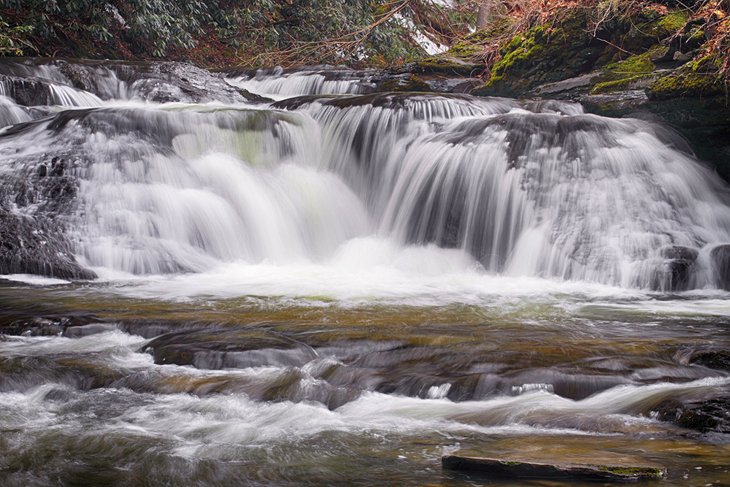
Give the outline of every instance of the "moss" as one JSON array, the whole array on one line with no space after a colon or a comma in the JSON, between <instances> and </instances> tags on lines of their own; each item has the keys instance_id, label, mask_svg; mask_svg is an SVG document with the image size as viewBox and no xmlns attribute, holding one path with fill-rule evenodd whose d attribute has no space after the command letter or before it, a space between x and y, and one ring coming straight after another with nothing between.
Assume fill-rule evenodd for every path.
<instances>
[{"instance_id":1,"label":"moss","mask_svg":"<svg viewBox=\"0 0 730 487\"><path fill-rule=\"evenodd\" d=\"M599 470L610 473L614 475L628 477L650 477L658 479L662 478L664 474L663 469L656 467L637 467L615 466L600 466Z\"/></svg>"},{"instance_id":2,"label":"moss","mask_svg":"<svg viewBox=\"0 0 730 487\"><path fill-rule=\"evenodd\" d=\"M682 40L683 44L687 45L692 44L704 42L706 36L706 32L702 27L698 26L694 26L683 36Z\"/></svg>"},{"instance_id":3,"label":"moss","mask_svg":"<svg viewBox=\"0 0 730 487\"><path fill-rule=\"evenodd\" d=\"M668 33L676 32L683 28L689 20L690 16L686 10L682 10L673 12L661 17L657 23L658 27Z\"/></svg>"},{"instance_id":4,"label":"moss","mask_svg":"<svg viewBox=\"0 0 730 487\"><path fill-rule=\"evenodd\" d=\"M635 76L631 76L617 80L596 83L590 93L593 94L601 94L631 89L634 85L643 80L647 79L648 75L639 75Z\"/></svg>"},{"instance_id":5,"label":"moss","mask_svg":"<svg viewBox=\"0 0 730 487\"><path fill-rule=\"evenodd\" d=\"M728 90L728 86L721 76L720 71L722 64L722 59L717 55L709 55L690 62L666 76L661 77L651 84L648 91L649 98L659 100L680 96L701 97L721 95Z\"/></svg>"},{"instance_id":6,"label":"moss","mask_svg":"<svg viewBox=\"0 0 730 487\"><path fill-rule=\"evenodd\" d=\"M444 55L440 56L436 56L428 57L417 62L414 67L414 71L419 73L444 74L467 76L473 76L480 73L484 70L484 65L471 62L466 62L462 60Z\"/></svg>"},{"instance_id":7,"label":"moss","mask_svg":"<svg viewBox=\"0 0 730 487\"><path fill-rule=\"evenodd\" d=\"M480 95L495 95L518 96L538 85L559 81L582 74L590 70L605 48L603 44L598 45L593 37L587 33L587 12L582 9L567 9L553 23L536 26L520 34L514 36L499 50L501 57L492 68L492 76L485 86L476 92Z\"/></svg>"},{"instance_id":8,"label":"moss","mask_svg":"<svg viewBox=\"0 0 730 487\"><path fill-rule=\"evenodd\" d=\"M507 77L519 76L519 73L534 64L534 60L544 52L548 37L547 27L540 26L529 30L524 34L514 36L507 45L500 49L501 59L495 63L492 69L492 75L486 87L495 87Z\"/></svg>"},{"instance_id":9,"label":"moss","mask_svg":"<svg viewBox=\"0 0 730 487\"><path fill-rule=\"evenodd\" d=\"M545 38L546 27L537 27L532 29L525 36L519 35L514 37L507 46L500 51L502 57L493 67L494 76L502 76L516 65L527 61L540 54L544 49L542 42Z\"/></svg>"},{"instance_id":10,"label":"moss","mask_svg":"<svg viewBox=\"0 0 730 487\"><path fill-rule=\"evenodd\" d=\"M412 75L405 79L393 79L385 81L379 84L378 88L383 91L410 92L427 92L432 91L428 84L416 75Z\"/></svg>"},{"instance_id":11,"label":"moss","mask_svg":"<svg viewBox=\"0 0 730 487\"><path fill-rule=\"evenodd\" d=\"M509 33L513 25L513 20L507 16L491 23L487 28L475 32L467 36L462 40L454 44L449 50L447 54L454 57L466 60L474 60L485 50L485 46L497 42Z\"/></svg>"},{"instance_id":12,"label":"moss","mask_svg":"<svg viewBox=\"0 0 730 487\"><path fill-rule=\"evenodd\" d=\"M649 52L643 54L631 56L626 59L606 66L606 70L619 74L623 74L634 75L654 72L655 66L651 59L651 53Z\"/></svg>"},{"instance_id":13,"label":"moss","mask_svg":"<svg viewBox=\"0 0 730 487\"><path fill-rule=\"evenodd\" d=\"M631 56L624 60L607 65L603 74L595 79L597 81L591 90L591 94L598 94L619 91L629 89L652 77L656 67L652 60L652 56L656 54L656 50L653 49L643 54Z\"/></svg>"},{"instance_id":14,"label":"moss","mask_svg":"<svg viewBox=\"0 0 730 487\"><path fill-rule=\"evenodd\" d=\"M643 23L639 23L636 27L639 33L649 36L655 39L660 40L675 34L679 31L686 25L690 18L689 12L682 10L677 10L660 16L655 19Z\"/></svg>"}]
</instances>

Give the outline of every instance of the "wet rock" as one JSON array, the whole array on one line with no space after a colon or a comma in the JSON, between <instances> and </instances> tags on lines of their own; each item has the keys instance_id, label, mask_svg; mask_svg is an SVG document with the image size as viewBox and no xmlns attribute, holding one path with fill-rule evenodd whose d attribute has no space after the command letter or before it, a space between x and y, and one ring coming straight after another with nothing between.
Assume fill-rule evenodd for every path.
<instances>
[{"instance_id":1,"label":"wet rock","mask_svg":"<svg viewBox=\"0 0 730 487\"><path fill-rule=\"evenodd\" d=\"M677 399L671 399L660 404L655 410L657 418L663 421L671 422L681 427L705 433L719 433L730 434L730 394L725 393L708 399L696 399L684 402Z\"/></svg>"},{"instance_id":2,"label":"wet rock","mask_svg":"<svg viewBox=\"0 0 730 487\"><path fill-rule=\"evenodd\" d=\"M429 95L432 99L436 96L451 100L472 100L469 96L462 94L448 94L430 95L404 92L400 93L395 93L388 92L384 93L375 93L366 95L344 96L320 95L308 95L290 98L276 102L271 107L281 109L294 110L315 102L344 109L346 108L370 105L376 107L391 109L401 109L407 107L410 102Z\"/></svg>"},{"instance_id":3,"label":"wet rock","mask_svg":"<svg viewBox=\"0 0 730 487\"><path fill-rule=\"evenodd\" d=\"M484 72L485 68L485 63L473 62L457 57L445 55L440 55L423 59L406 68L416 73L431 74L435 74L449 76L466 76L470 77L477 76Z\"/></svg>"},{"instance_id":4,"label":"wet rock","mask_svg":"<svg viewBox=\"0 0 730 487\"><path fill-rule=\"evenodd\" d=\"M140 320L125 320L119 323L120 330L126 333L133 335L141 336L148 339L156 337L168 333L195 330L199 330L200 327L182 322L170 320L163 320L153 319L151 320L144 319Z\"/></svg>"},{"instance_id":5,"label":"wet rock","mask_svg":"<svg viewBox=\"0 0 730 487\"><path fill-rule=\"evenodd\" d=\"M65 279L95 279L95 273L79 265L74 256L71 243L64 234L64 221L62 216L70 213L74 206L78 190L78 180L70 173L74 164L63 157L55 156L39 161L18 161L12 178L6 178L0 186L0 274L20 273L41 275ZM15 132L33 126L32 122L11 127L3 136L11 136Z\"/></svg>"},{"instance_id":6,"label":"wet rock","mask_svg":"<svg viewBox=\"0 0 730 487\"><path fill-rule=\"evenodd\" d=\"M724 350L707 350L693 353L689 359L689 364L699 365L710 368L720 370L730 371L730 351Z\"/></svg>"},{"instance_id":7,"label":"wet rock","mask_svg":"<svg viewBox=\"0 0 730 487\"><path fill-rule=\"evenodd\" d=\"M0 207L0 274L12 274L16 273L41 275L65 279L93 279L97 277L95 273L79 265L72 253L70 243L59 229L55 223L45 218L33 218L13 213Z\"/></svg>"},{"instance_id":8,"label":"wet rock","mask_svg":"<svg viewBox=\"0 0 730 487\"><path fill-rule=\"evenodd\" d=\"M17 336L54 336L65 334L67 330L73 327L83 328L93 322L99 322L95 316L88 314L67 315L56 313L41 313L38 309L29 312L19 311L12 309L7 309L0 313L0 335ZM102 325L97 323L97 327ZM0 303L4 305L7 303Z\"/></svg>"},{"instance_id":9,"label":"wet rock","mask_svg":"<svg viewBox=\"0 0 730 487\"><path fill-rule=\"evenodd\" d=\"M656 288L665 291L683 291L690 288L691 281L694 270L694 266L699 253L697 249L681 246L668 246L660 249L660 256L665 259L663 266L659 269L658 282Z\"/></svg>"},{"instance_id":10,"label":"wet rock","mask_svg":"<svg viewBox=\"0 0 730 487\"><path fill-rule=\"evenodd\" d=\"M697 259L699 252L697 249L692 248L683 246L674 245L672 246L667 246L660 249L660 255L667 259L684 260L688 261L693 262Z\"/></svg>"},{"instance_id":11,"label":"wet rock","mask_svg":"<svg viewBox=\"0 0 730 487\"><path fill-rule=\"evenodd\" d=\"M177 62L156 62L154 63L146 64L139 69L138 80L133 83L133 88L143 97L150 101L159 102L180 102L203 103L213 101L218 101L226 103L240 103L247 100L237 89L225 82L221 73L214 73L187 63Z\"/></svg>"},{"instance_id":12,"label":"wet rock","mask_svg":"<svg viewBox=\"0 0 730 487\"><path fill-rule=\"evenodd\" d=\"M717 287L727 290L730 290L730 244L725 244L715 247L710 253L711 265L714 271Z\"/></svg>"},{"instance_id":13,"label":"wet rock","mask_svg":"<svg viewBox=\"0 0 730 487\"><path fill-rule=\"evenodd\" d=\"M25 106L44 105L48 105L52 104L54 99L49 82L32 78L23 78L5 75L0 74L0 82L4 86L6 95L11 98L19 105Z\"/></svg>"},{"instance_id":14,"label":"wet rock","mask_svg":"<svg viewBox=\"0 0 730 487\"><path fill-rule=\"evenodd\" d=\"M57 336L62 335L65 323L61 320L38 317L27 320L18 320L0 327L0 333L4 335L19 336Z\"/></svg>"},{"instance_id":15,"label":"wet rock","mask_svg":"<svg viewBox=\"0 0 730 487\"><path fill-rule=\"evenodd\" d=\"M214 73L188 63L171 61L137 62L75 60L47 60L39 59L24 62L0 61L0 81L6 86L9 96L21 105L39 105L54 103L52 84L62 85L92 93L102 99L119 98L124 95L138 97L149 101L166 102L203 103L213 101L228 103L241 103L247 99L239 90L225 82L222 73Z\"/></svg>"},{"instance_id":16,"label":"wet rock","mask_svg":"<svg viewBox=\"0 0 730 487\"><path fill-rule=\"evenodd\" d=\"M113 331L117 330L117 326L113 324L97 323L78 326L68 326L63 332L63 336L69 338L79 338L92 335Z\"/></svg>"},{"instance_id":17,"label":"wet rock","mask_svg":"<svg viewBox=\"0 0 730 487\"><path fill-rule=\"evenodd\" d=\"M488 477L525 479L543 479L623 482L641 480L655 480L663 478L666 473L664 469L656 466L568 464L552 463L542 463L473 456L464 456L456 454L442 456L442 465L444 469L472 472Z\"/></svg>"},{"instance_id":18,"label":"wet rock","mask_svg":"<svg viewBox=\"0 0 730 487\"><path fill-rule=\"evenodd\" d=\"M312 348L293 340L281 337L259 330L235 328L231 329L208 329L167 333L152 340L143 350L153 355L156 364L192 365L202 369L242 368L261 366L300 366L314 359L317 355Z\"/></svg>"},{"instance_id":19,"label":"wet rock","mask_svg":"<svg viewBox=\"0 0 730 487\"><path fill-rule=\"evenodd\" d=\"M253 93L248 90L241 88L236 89L248 102L255 103L271 103L275 101L270 98Z\"/></svg>"}]
</instances>

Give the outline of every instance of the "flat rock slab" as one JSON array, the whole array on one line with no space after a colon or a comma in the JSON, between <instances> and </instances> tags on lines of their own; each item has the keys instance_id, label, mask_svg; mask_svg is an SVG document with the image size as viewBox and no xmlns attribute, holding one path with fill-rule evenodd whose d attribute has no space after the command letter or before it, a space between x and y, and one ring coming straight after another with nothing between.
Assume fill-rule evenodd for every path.
<instances>
[{"instance_id":1,"label":"flat rock slab","mask_svg":"<svg viewBox=\"0 0 730 487\"><path fill-rule=\"evenodd\" d=\"M623 465L559 464L541 463L451 454L442 456L442 465L444 469L473 472L488 476L503 478L602 481L627 482L625 481L657 480L663 478L667 472L662 468L654 466L631 466Z\"/></svg>"}]
</instances>

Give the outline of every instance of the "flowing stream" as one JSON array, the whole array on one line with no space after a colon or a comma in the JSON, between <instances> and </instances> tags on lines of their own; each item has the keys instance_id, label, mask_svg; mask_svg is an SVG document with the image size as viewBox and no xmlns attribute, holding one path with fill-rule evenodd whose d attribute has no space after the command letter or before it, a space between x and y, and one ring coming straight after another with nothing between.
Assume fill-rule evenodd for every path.
<instances>
[{"instance_id":1,"label":"flowing stream","mask_svg":"<svg viewBox=\"0 0 730 487\"><path fill-rule=\"evenodd\" d=\"M0 230L22 242L0 280L0 482L4 485L425 485L471 485L479 479L441 470L440 455L464 448L508 458L651 463L669 469L664 485L729 485L730 479L730 188L692 155L684 140L667 128L641 120L601 118L572 103L480 98L455 94L375 93L372 73L338 69L276 70L218 76L187 66L25 62L0 65L0 199Z\"/></svg>"}]
</instances>

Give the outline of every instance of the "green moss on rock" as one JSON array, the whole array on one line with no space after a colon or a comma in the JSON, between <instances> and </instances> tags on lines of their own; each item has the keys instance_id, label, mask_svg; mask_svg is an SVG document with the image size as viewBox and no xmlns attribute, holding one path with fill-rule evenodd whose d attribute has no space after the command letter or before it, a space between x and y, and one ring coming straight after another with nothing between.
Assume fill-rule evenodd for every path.
<instances>
[{"instance_id":1,"label":"green moss on rock","mask_svg":"<svg viewBox=\"0 0 730 487\"><path fill-rule=\"evenodd\" d=\"M467 36L462 40L456 43L449 49L448 54L450 56L466 60L475 60L484 50L486 45L491 44L505 37L513 26L512 18L504 17L493 22L486 28L475 32Z\"/></svg>"},{"instance_id":2,"label":"green moss on rock","mask_svg":"<svg viewBox=\"0 0 730 487\"><path fill-rule=\"evenodd\" d=\"M643 54L631 56L621 61L607 65L606 68L607 70L617 74L636 75L650 73L655 70L655 66L652 60L652 51Z\"/></svg>"},{"instance_id":3,"label":"green moss on rock","mask_svg":"<svg viewBox=\"0 0 730 487\"><path fill-rule=\"evenodd\" d=\"M427 92L432 91L427 83L416 75L411 75L406 79L393 79L382 82L378 85L378 89L382 91L409 92Z\"/></svg>"},{"instance_id":4,"label":"green moss on rock","mask_svg":"<svg viewBox=\"0 0 730 487\"><path fill-rule=\"evenodd\" d=\"M634 32L631 34L636 37L649 37L655 40L661 40L677 33L685 26L690 19L690 15L688 11L684 10L671 11L667 14L661 15L650 9L646 9L640 16L639 20L634 27ZM642 17L647 20L641 21Z\"/></svg>"},{"instance_id":5,"label":"green moss on rock","mask_svg":"<svg viewBox=\"0 0 730 487\"><path fill-rule=\"evenodd\" d=\"M652 59L657 53L657 49L652 49L644 54L631 56L623 60L607 65L603 74L596 78L596 83L591 90L591 94L599 94L640 88L653 78L656 67Z\"/></svg>"},{"instance_id":6,"label":"green moss on rock","mask_svg":"<svg viewBox=\"0 0 730 487\"><path fill-rule=\"evenodd\" d=\"M598 41L587 32L588 14L584 9L573 9L565 12L564 16L550 25L539 25L513 37L500 50L501 59L496 62L492 68L491 77L483 88L477 90L477 94L486 95L518 96L539 85L560 81L588 72L603 53L607 45Z\"/></svg>"},{"instance_id":7,"label":"green moss on rock","mask_svg":"<svg viewBox=\"0 0 730 487\"><path fill-rule=\"evenodd\" d=\"M484 65L479 63L466 61L446 55L439 55L425 58L415 63L414 71L419 73L444 74L462 76L473 76L480 73L484 70Z\"/></svg>"},{"instance_id":8,"label":"green moss on rock","mask_svg":"<svg viewBox=\"0 0 730 487\"><path fill-rule=\"evenodd\" d=\"M661 479L664 475L664 469L657 467L638 467L616 466L602 466L598 468L602 471L610 473L617 476L630 478L639 477L646 479L649 478Z\"/></svg>"},{"instance_id":9,"label":"green moss on rock","mask_svg":"<svg viewBox=\"0 0 730 487\"><path fill-rule=\"evenodd\" d=\"M720 73L722 61L719 56L707 56L690 62L666 76L661 77L651 84L648 90L648 96L652 99L658 100L676 97L708 97L720 95L727 92L728 86Z\"/></svg>"},{"instance_id":10,"label":"green moss on rock","mask_svg":"<svg viewBox=\"0 0 730 487\"><path fill-rule=\"evenodd\" d=\"M636 75L616 80L596 83L590 93L593 95L633 89L638 89L640 86L642 81L646 80L651 76L643 75Z\"/></svg>"},{"instance_id":11,"label":"green moss on rock","mask_svg":"<svg viewBox=\"0 0 730 487\"><path fill-rule=\"evenodd\" d=\"M690 16L689 12L686 10L678 10L680 11L671 12L661 17L656 23L656 27L660 32L662 34L668 34L675 33L684 27L689 20Z\"/></svg>"}]
</instances>

